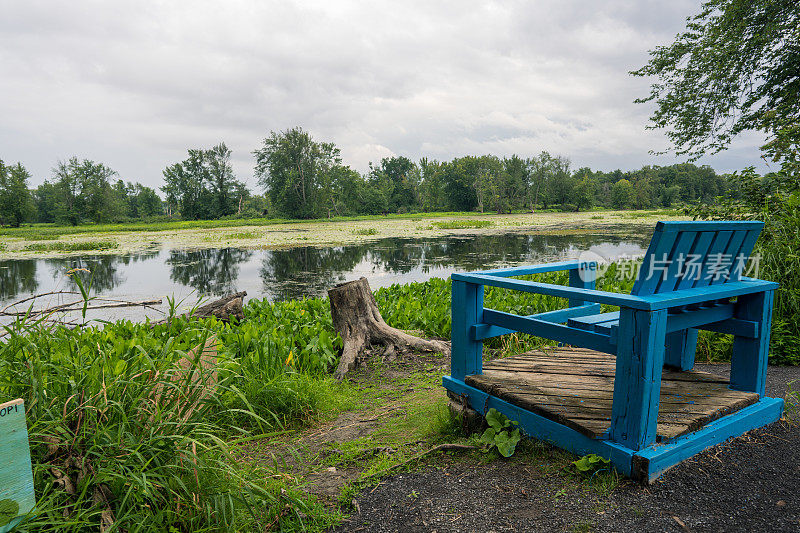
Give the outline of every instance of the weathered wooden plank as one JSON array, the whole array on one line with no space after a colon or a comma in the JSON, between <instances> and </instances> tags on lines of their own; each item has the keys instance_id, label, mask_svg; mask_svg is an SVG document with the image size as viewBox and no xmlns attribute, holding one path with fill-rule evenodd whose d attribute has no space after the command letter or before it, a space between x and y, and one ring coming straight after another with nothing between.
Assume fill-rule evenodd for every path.
<instances>
[{"instance_id":1,"label":"weathered wooden plank","mask_svg":"<svg viewBox=\"0 0 800 533\"><path fill-rule=\"evenodd\" d=\"M557 348L548 355L534 353L506 358L486 364L483 374L467 376L465 382L471 386L576 430L592 438L603 438L609 429L613 402L614 378L587 375L586 369L594 365L606 369L613 366L615 359L607 356L592 357L592 353L582 349ZM702 427L712 421L758 401L758 394L731 390L724 379L709 373L696 372L663 372L656 426L657 441L666 442ZM555 374L551 372L529 372L530 368L540 362L551 363L562 351L569 357L582 357L582 363L563 361L556 365L560 368L571 365L578 368L578 374Z\"/></svg>"},{"instance_id":2,"label":"weathered wooden plank","mask_svg":"<svg viewBox=\"0 0 800 533\"><path fill-rule=\"evenodd\" d=\"M22 518L33 510L35 506L35 500L29 444L25 414L24 401L19 399L0 404L0 464L0 501L17 508L16 517L6 524L0 527L0 533L5 533L12 530L19 523Z\"/></svg>"}]
</instances>

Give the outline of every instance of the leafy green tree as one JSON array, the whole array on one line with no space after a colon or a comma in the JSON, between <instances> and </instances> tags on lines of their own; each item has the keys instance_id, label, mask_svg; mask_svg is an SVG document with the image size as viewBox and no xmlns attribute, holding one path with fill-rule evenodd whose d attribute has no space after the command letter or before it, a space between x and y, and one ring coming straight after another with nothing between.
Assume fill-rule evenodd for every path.
<instances>
[{"instance_id":1,"label":"leafy green tree","mask_svg":"<svg viewBox=\"0 0 800 533\"><path fill-rule=\"evenodd\" d=\"M52 223L56 222L56 211L59 206L62 195L61 189L58 184L46 180L33 191L33 197L35 208L35 218L37 222Z\"/></svg>"},{"instance_id":2,"label":"leafy green tree","mask_svg":"<svg viewBox=\"0 0 800 533\"><path fill-rule=\"evenodd\" d=\"M471 211L479 204L474 186L475 181L473 175L470 171L472 166L471 163L474 158L466 157L461 158L457 158L450 162L443 164L441 169L442 173L442 179L449 209L455 211Z\"/></svg>"},{"instance_id":3,"label":"leafy green tree","mask_svg":"<svg viewBox=\"0 0 800 533\"><path fill-rule=\"evenodd\" d=\"M651 118L650 128L664 128L677 154L696 158L707 152L717 152L725 148L736 135L747 130L760 130L768 136L771 153L776 160L782 160L800 140L800 4L795 0L710 0L703 3L699 14L688 19L686 31L678 35L674 43L652 49L649 63L631 74L638 76L656 76L659 80L652 85L650 95L636 102L655 102L656 110Z\"/></svg>"},{"instance_id":4,"label":"leafy green tree","mask_svg":"<svg viewBox=\"0 0 800 533\"><path fill-rule=\"evenodd\" d=\"M81 161L76 157L72 157L67 162L59 161L53 171L59 203L56 205L55 214L56 222L76 225L87 219L96 223L107 221L111 218L114 212L113 192L109 180L117 173L103 164L85 159Z\"/></svg>"},{"instance_id":5,"label":"leafy green tree","mask_svg":"<svg viewBox=\"0 0 800 533\"><path fill-rule=\"evenodd\" d=\"M611 198L613 207L620 209L629 209L633 204L634 191L631 182L626 179L621 179L613 185L611 192Z\"/></svg>"},{"instance_id":6,"label":"leafy green tree","mask_svg":"<svg viewBox=\"0 0 800 533\"><path fill-rule=\"evenodd\" d=\"M415 164L408 158L401 156L396 156L389 158L383 158L379 165L374 166L370 162L370 174L368 183L382 191L386 198L386 209L391 212L406 212L416 205L419 174Z\"/></svg>"},{"instance_id":7,"label":"leafy green tree","mask_svg":"<svg viewBox=\"0 0 800 533\"><path fill-rule=\"evenodd\" d=\"M426 158L421 158L418 164L419 172L420 176L419 195L420 206L423 211L441 211L446 209L448 204L443 173L443 164L435 160L429 160Z\"/></svg>"},{"instance_id":8,"label":"leafy green tree","mask_svg":"<svg viewBox=\"0 0 800 533\"><path fill-rule=\"evenodd\" d=\"M272 132L264 140L261 148L253 152L256 160L256 176L270 198L272 204L279 214L293 218L313 218L323 212L319 194L323 175L336 165L341 163L340 153L333 143L315 142L310 134L298 126L283 132Z\"/></svg>"},{"instance_id":9,"label":"leafy green tree","mask_svg":"<svg viewBox=\"0 0 800 533\"><path fill-rule=\"evenodd\" d=\"M167 203L172 209L180 212L182 219L214 219L238 213L240 201L244 194L244 185L235 178L230 162L231 152L223 142L208 150L198 149L190 149L186 160L169 166L163 172L165 184L161 189L165 194Z\"/></svg>"},{"instance_id":10,"label":"leafy green tree","mask_svg":"<svg viewBox=\"0 0 800 533\"><path fill-rule=\"evenodd\" d=\"M138 218L145 219L163 214L163 202L154 189L137 183L132 186L129 193L130 211L131 218Z\"/></svg>"},{"instance_id":11,"label":"leafy green tree","mask_svg":"<svg viewBox=\"0 0 800 533\"><path fill-rule=\"evenodd\" d=\"M207 168L207 177L213 201L211 209L213 218L217 218L237 213L239 196L237 194L239 182L235 177L230 161L232 152L223 142L205 151L204 155Z\"/></svg>"},{"instance_id":12,"label":"leafy green tree","mask_svg":"<svg viewBox=\"0 0 800 533\"><path fill-rule=\"evenodd\" d=\"M594 202L594 184L587 174L582 177L583 178L577 179L573 187L573 200L577 210L591 208Z\"/></svg>"},{"instance_id":13,"label":"leafy green tree","mask_svg":"<svg viewBox=\"0 0 800 533\"><path fill-rule=\"evenodd\" d=\"M166 200L173 210L177 210L185 220L211 218L211 195L206 186L209 179L203 150L191 149L187 152L189 156L185 161L168 166L163 172L165 184L161 189L166 194Z\"/></svg>"},{"instance_id":14,"label":"leafy green tree","mask_svg":"<svg viewBox=\"0 0 800 533\"><path fill-rule=\"evenodd\" d=\"M16 227L30 218L33 211L32 196L27 184L31 174L19 163L8 168L0 159L0 222Z\"/></svg>"}]
</instances>

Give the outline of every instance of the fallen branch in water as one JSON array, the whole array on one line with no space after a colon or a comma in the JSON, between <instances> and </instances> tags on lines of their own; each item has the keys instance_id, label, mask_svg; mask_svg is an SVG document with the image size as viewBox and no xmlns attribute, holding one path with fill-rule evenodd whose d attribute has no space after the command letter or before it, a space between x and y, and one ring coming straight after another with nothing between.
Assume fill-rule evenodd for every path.
<instances>
[{"instance_id":1,"label":"fallen branch in water","mask_svg":"<svg viewBox=\"0 0 800 533\"><path fill-rule=\"evenodd\" d=\"M35 310L8 312L8 309L15 307L17 304L10 304L0 311L0 316L21 317L36 317L42 315L56 313L64 313L84 310L84 300L77 300L75 301ZM104 301L112 303L106 303L94 305L86 305L85 310L91 310L113 308L159 305L163 303L162 299L158 299L139 301L131 301L115 300L99 298L92 298L91 301ZM26 300L31 300L34 298L27 298Z\"/></svg>"}]
</instances>

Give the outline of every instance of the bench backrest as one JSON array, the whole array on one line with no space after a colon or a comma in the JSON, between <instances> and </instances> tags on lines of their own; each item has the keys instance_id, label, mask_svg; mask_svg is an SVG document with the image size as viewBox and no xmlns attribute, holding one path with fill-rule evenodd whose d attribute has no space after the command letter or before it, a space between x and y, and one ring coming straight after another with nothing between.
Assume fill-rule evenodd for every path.
<instances>
[{"instance_id":1,"label":"bench backrest","mask_svg":"<svg viewBox=\"0 0 800 533\"><path fill-rule=\"evenodd\" d=\"M763 222L753 221L714 221L690 222L677 221L673 222L658 222L631 293L642 296L735 281L739 281L758 237L763 227Z\"/></svg>"}]
</instances>

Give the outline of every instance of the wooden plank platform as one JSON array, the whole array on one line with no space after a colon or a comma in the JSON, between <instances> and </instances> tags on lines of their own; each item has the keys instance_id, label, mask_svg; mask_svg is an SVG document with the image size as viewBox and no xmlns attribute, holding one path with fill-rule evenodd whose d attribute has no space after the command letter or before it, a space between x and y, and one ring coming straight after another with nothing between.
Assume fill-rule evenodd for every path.
<instances>
[{"instance_id":1,"label":"wooden plank platform","mask_svg":"<svg viewBox=\"0 0 800 533\"><path fill-rule=\"evenodd\" d=\"M615 357L588 349L563 347L495 360L483 364L483 374L466 376L465 383L489 394L569 427L591 438L601 438L610 426L615 370ZM753 404L759 400L759 394L731 390L727 379L700 371L677 372L664 369L662 377L660 404L657 425L658 442L665 442L701 428L714 420Z\"/></svg>"}]
</instances>

